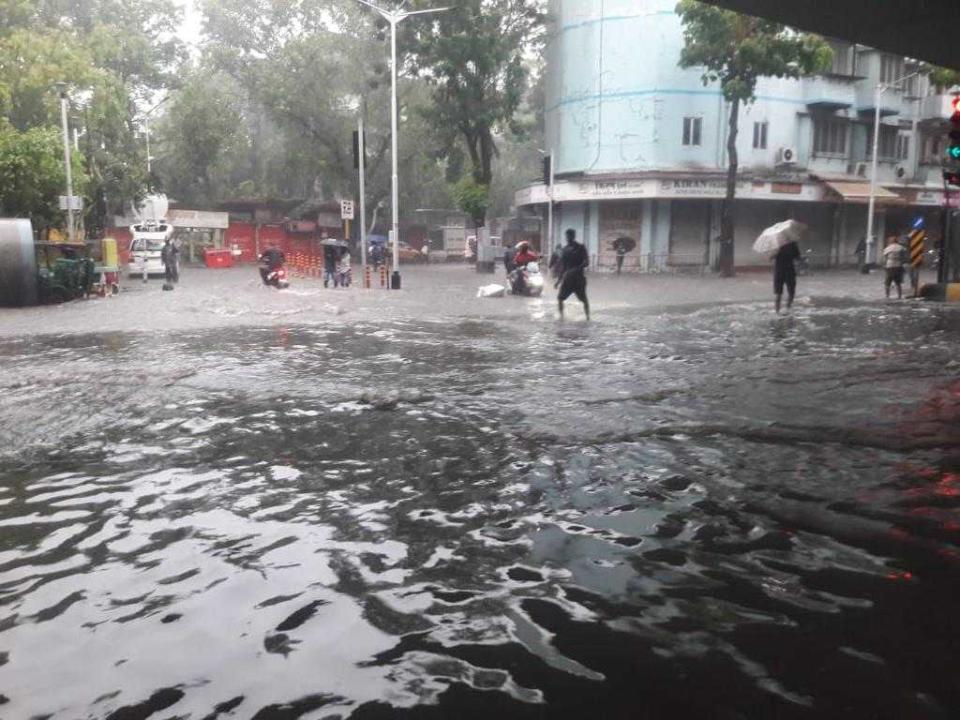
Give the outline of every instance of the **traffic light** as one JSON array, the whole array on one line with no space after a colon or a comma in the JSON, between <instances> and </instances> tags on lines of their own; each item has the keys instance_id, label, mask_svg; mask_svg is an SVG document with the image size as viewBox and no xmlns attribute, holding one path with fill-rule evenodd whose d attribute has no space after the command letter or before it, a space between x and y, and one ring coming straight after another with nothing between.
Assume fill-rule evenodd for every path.
<instances>
[{"instance_id":1,"label":"traffic light","mask_svg":"<svg viewBox=\"0 0 960 720\"><path fill-rule=\"evenodd\" d=\"M954 97L951 103L952 113L950 120L950 129L948 133L949 143L948 141L947 154L948 158L953 161L960 161L960 95Z\"/></svg>"}]
</instances>

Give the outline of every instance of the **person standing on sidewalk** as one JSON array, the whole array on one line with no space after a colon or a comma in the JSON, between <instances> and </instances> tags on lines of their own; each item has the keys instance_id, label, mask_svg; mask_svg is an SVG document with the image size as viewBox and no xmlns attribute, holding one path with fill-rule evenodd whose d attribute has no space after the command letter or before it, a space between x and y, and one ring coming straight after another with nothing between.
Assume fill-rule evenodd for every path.
<instances>
[{"instance_id":1,"label":"person standing on sidewalk","mask_svg":"<svg viewBox=\"0 0 960 720\"><path fill-rule=\"evenodd\" d=\"M338 247L332 243L323 244L324 269L323 282L325 288L329 287L329 284L332 280L335 288L339 286L338 271L338 264L339 258Z\"/></svg>"},{"instance_id":2,"label":"person standing on sidewalk","mask_svg":"<svg viewBox=\"0 0 960 720\"><path fill-rule=\"evenodd\" d=\"M576 240L576 231L570 227L565 233L567 244L561 256L561 278L556 282L559 286L558 301L559 313L562 321L564 314L564 301L572 295L576 295L583 305L587 320L590 320L590 309L586 291L587 282L585 272L589 264L589 256L584 246Z\"/></svg>"}]
</instances>

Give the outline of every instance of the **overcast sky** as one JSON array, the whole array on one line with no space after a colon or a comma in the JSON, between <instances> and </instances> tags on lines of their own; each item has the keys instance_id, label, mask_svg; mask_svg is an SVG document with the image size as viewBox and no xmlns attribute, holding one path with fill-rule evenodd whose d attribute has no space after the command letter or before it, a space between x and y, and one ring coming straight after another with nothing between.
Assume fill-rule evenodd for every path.
<instances>
[{"instance_id":1,"label":"overcast sky","mask_svg":"<svg viewBox=\"0 0 960 720\"><path fill-rule=\"evenodd\" d=\"M194 46L199 42L202 26L202 18L198 8L199 0L176 0L184 10L184 14L181 32L181 39L186 42Z\"/></svg>"}]
</instances>

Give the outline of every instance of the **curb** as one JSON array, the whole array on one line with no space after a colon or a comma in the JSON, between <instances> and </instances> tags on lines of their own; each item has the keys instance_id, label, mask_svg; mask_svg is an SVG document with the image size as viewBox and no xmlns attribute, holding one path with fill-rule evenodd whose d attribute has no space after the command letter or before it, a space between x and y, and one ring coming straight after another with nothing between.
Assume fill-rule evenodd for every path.
<instances>
[{"instance_id":1,"label":"curb","mask_svg":"<svg viewBox=\"0 0 960 720\"><path fill-rule=\"evenodd\" d=\"M919 295L922 299L945 302L960 302L960 283L936 283L932 284L925 284L920 288Z\"/></svg>"}]
</instances>

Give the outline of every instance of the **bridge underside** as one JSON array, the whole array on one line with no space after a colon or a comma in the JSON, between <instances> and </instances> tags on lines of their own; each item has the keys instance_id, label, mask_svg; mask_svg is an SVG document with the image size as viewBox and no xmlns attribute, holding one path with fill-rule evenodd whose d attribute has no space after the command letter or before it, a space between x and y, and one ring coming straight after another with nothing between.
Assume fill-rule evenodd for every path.
<instances>
[{"instance_id":1,"label":"bridge underside","mask_svg":"<svg viewBox=\"0 0 960 720\"><path fill-rule=\"evenodd\" d=\"M854 42L951 68L960 68L960 0L704 0L711 4L759 17L763 17L807 31Z\"/></svg>"}]
</instances>

